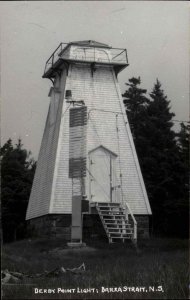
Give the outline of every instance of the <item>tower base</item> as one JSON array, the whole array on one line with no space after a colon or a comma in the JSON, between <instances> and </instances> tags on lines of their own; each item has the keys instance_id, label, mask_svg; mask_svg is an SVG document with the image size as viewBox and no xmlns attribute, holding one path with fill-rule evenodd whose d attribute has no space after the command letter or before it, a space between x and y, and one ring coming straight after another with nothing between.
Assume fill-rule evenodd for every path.
<instances>
[{"instance_id":1,"label":"tower base","mask_svg":"<svg viewBox=\"0 0 190 300\"><path fill-rule=\"evenodd\" d=\"M32 236L37 237L60 237L64 240L70 242L71 240L71 214L49 214L36 218L32 219L28 221L28 228ZM100 219L98 214L94 213L95 214L83 214L83 239L84 241L89 239L94 240L102 240L107 241L107 237ZM150 237L150 221L148 215L135 215L136 220L138 225L137 227L138 231L137 233L138 239L146 239Z\"/></svg>"}]
</instances>

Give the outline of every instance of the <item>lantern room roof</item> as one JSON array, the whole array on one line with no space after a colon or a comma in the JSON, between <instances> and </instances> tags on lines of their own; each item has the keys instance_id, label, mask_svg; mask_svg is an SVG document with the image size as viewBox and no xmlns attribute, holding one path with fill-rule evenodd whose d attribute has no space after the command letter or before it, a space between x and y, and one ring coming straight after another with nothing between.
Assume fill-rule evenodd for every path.
<instances>
[{"instance_id":1,"label":"lantern room roof","mask_svg":"<svg viewBox=\"0 0 190 300\"><path fill-rule=\"evenodd\" d=\"M102 43L92 40L86 40L82 41L78 41L70 42L69 45L74 45L87 46L100 47L107 48L111 48L109 45Z\"/></svg>"}]
</instances>

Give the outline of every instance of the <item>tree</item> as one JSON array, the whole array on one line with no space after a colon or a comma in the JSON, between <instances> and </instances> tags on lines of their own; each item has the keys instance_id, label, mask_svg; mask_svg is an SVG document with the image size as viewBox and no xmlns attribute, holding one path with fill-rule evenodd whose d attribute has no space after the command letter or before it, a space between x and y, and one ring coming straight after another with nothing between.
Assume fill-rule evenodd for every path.
<instances>
[{"instance_id":1,"label":"tree","mask_svg":"<svg viewBox=\"0 0 190 300\"><path fill-rule=\"evenodd\" d=\"M126 108L126 110L129 122L132 130L133 136L136 140L139 135L138 134L142 127L144 123L144 119L146 115L146 108L149 103L149 99L146 96L147 89L142 89L138 86L142 83L140 77L136 78L134 77L128 80L130 82L125 84L129 87L122 96L125 97L123 101Z\"/></svg>"},{"instance_id":2,"label":"tree","mask_svg":"<svg viewBox=\"0 0 190 300\"><path fill-rule=\"evenodd\" d=\"M143 165L143 161L144 157L148 151L149 143L149 137L147 140L147 136L144 133L146 129L148 119L147 116L147 108L150 102L146 95L147 91L148 90L140 88L141 81L140 77L136 78L132 77L127 84L128 88L123 95L124 99L123 101L125 106L127 115L132 133L135 145L137 151L140 164L141 165Z\"/></svg>"},{"instance_id":3,"label":"tree","mask_svg":"<svg viewBox=\"0 0 190 300\"><path fill-rule=\"evenodd\" d=\"M179 224L176 230L176 220L181 220L180 209L181 205L187 209L186 203L181 196L184 192L184 164L179 150L179 146L176 139L177 135L172 128L173 124L172 119L175 115L170 110L170 102L161 87L161 83L157 80L150 95L150 101L146 96L146 90L139 89L140 79L133 78L129 80L130 84L126 84L130 87L124 94L124 102L126 106L129 122L134 122L133 131L134 140L141 168L148 194L153 214L153 225L154 233L160 233L168 235L175 234L182 235L183 231Z\"/></svg>"},{"instance_id":4,"label":"tree","mask_svg":"<svg viewBox=\"0 0 190 300\"><path fill-rule=\"evenodd\" d=\"M190 126L189 124L185 125L182 121L182 123L180 123L180 132L177 134L178 140L179 151L181 155L183 161L187 169L188 169L189 161L189 146L190 130Z\"/></svg>"},{"instance_id":5,"label":"tree","mask_svg":"<svg viewBox=\"0 0 190 300\"><path fill-rule=\"evenodd\" d=\"M183 232L183 236L187 237L189 233L188 231L189 225L189 148L190 130L190 126L188 122L186 126L183 122L180 125L180 130L178 134L177 135L177 142L179 149L179 153L181 164L181 173L180 182L178 183L179 191L179 197L177 210L178 212L180 222L178 227L181 232Z\"/></svg>"},{"instance_id":6,"label":"tree","mask_svg":"<svg viewBox=\"0 0 190 300\"><path fill-rule=\"evenodd\" d=\"M162 232L166 233L169 229L168 228L167 216L173 209L172 203L173 201L173 189L176 189L176 176L180 161L179 162L178 151L175 139L176 135L172 128L173 125L172 118L175 114L170 112L170 102L164 94L164 92L161 88L161 83L157 80L150 95L152 99L147 109L148 117L148 124L145 133L150 140L149 155L143 160L143 168L145 173L146 181L148 185L149 195L153 212L154 228L156 232Z\"/></svg>"},{"instance_id":7,"label":"tree","mask_svg":"<svg viewBox=\"0 0 190 300\"><path fill-rule=\"evenodd\" d=\"M10 241L23 236L25 229L25 215L28 201L32 184L36 163L33 159L30 158L31 153L22 148L23 146L20 139L19 139L17 144L14 147L10 138L0 150L1 160L2 184L2 221L3 237L4 241Z\"/></svg>"}]
</instances>

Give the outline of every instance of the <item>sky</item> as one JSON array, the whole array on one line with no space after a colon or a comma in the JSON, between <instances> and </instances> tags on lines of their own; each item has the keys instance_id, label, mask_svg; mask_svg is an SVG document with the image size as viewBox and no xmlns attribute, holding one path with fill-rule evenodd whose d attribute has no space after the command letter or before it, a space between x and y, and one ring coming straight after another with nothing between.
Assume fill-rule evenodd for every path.
<instances>
[{"instance_id":1,"label":"sky","mask_svg":"<svg viewBox=\"0 0 190 300\"><path fill-rule=\"evenodd\" d=\"M171 102L171 111L176 114L175 120L189 120L189 1L12 1L0 1L0 9L1 28L0 35L1 69L1 143L2 146L10 137L15 144L20 137L26 149L32 151L32 156L37 160L48 110L49 102L48 92L52 84L48 79L42 79L44 69L46 61L59 44L79 40L95 40L109 45L116 48L126 48L128 52L129 65L118 77L122 93L124 92L129 78L140 76L142 82L141 86L150 93L157 78L161 81L163 89Z\"/></svg>"}]
</instances>

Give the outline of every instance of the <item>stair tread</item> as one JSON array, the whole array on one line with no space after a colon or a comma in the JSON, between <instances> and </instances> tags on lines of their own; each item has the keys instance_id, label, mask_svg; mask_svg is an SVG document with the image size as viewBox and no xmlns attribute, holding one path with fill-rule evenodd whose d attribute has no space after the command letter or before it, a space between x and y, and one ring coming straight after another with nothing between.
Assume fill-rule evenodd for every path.
<instances>
[{"instance_id":1,"label":"stair tread","mask_svg":"<svg viewBox=\"0 0 190 300\"><path fill-rule=\"evenodd\" d=\"M109 233L108 235L111 237L118 237L118 236L122 238L122 237L131 236L132 236L132 233Z\"/></svg>"},{"instance_id":2,"label":"stair tread","mask_svg":"<svg viewBox=\"0 0 190 300\"><path fill-rule=\"evenodd\" d=\"M106 215L100 214L103 216L114 216L115 218L115 216L119 217L120 216L125 217L125 215L123 214L112 214L108 215L107 213Z\"/></svg>"},{"instance_id":3,"label":"stair tread","mask_svg":"<svg viewBox=\"0 0 190 300\"><path fill-rule=\"evenodd\" d=\"M105 210L100 209L99 211L102 213L102 212L111 213L122 212L123 210L122 209L116 210L111 209Z\"/></svg>"},{"instance_id":4,"label":"stair tread","mask_svg":"<svg viewBox=\"0 0 190 300\"><path fill-rule=\"evenodd\" d=\"M120 229L125 228L131 228L133 227L129 224L118 224L120 225L116 224L109 224L105 223L105 224L107 227L107 228L111 229L109 228L116 228ZM108 227L107 225L109 225Z\"/></svg>"},{"instance_id":5,"label":"stair tread","mask_svg":"<svg viewBox=\"0 0 190 300\"><path fill-rule=\"evenodd\" d=\"M122 212L125 213L121 210L116 210L118 211L114 210L99 210L99 212L104 213L112 213L110 214L115 213L120 213Z\"/></svg>"},{"instance_id":6,"label":"stair tread","mask_svg":"<svg viewBox=\"0 0 190 300\"><path fill-rule=\"evenodd\" d=\"M110 232L110 229L112 231L113 230L117 230L129 232L127 231L133 231L133 228L107 228L109 227L105 228L108 229L106 230Z\"/></svg>"},{"instance_id":7,"label":"stair tread","mask_svg":"<svg viewBox=\"0 0 190 300\"><path fill-rule=\"evenodd\" d=\"M120 230L133 231L133 229L131 228L114 228L110 227L112 228L107 227L108 230L111 230L109 229L114 230Z\"/></svg>"},{"instance_id":8,"label":"stair tread","mask_svg":"<svg viewBox=\"0 0 190 300\"><path fill-rule=\"evenodd\" d=\"M98 201L97 206L119 206L122 204L115 202L99 202Z\"/></svg>"},{"instance_id":9,"label":"stair tread","mask_svg":"<svg viewBox=\"0 0 190 300\"><path fill-rule=\"evenodd\" d=\"M100 214L101 216L106 217L125 217L124 213L123 215L119 214Z\"/></svg>"},{"instance_id":10,"label":"stair tread","mask_svg":"<svg viewBox=\"0 0 190 300\"><path fill-rule=\"evenodd\" d=\"M129 221L123 220L120 221L122 222L117 222L121 220L119 220L115 219L105 219L103 220L107 223L105 224L109 224L120 225L120 226L126 224L127 225L131 225L131 224L127 222ZM110 222L110 223L106 221L112 221L112 220L115 222Z\"/></svg>"},{"instance_id":11,"label":"stair tread","mask_svg":"<svg viewBox=\"0 0 190 300\"><path fill-rule=\"evenodd\" d=\"M131 224L119 224L109 223L105 223L105 225L109 228L120 228L118 229L125 228L132 228Z\"/></svg>"},{"instance_id":12,"label":"stair tread","mask_svg":"<svg viewBox=\"0 0 190 300\"><path fill-rule=\"evenodd\" d=\"M100 210L103 210L108 209L106 210L111 210L118 209L116 210L122 209L124 209L118 206L110 206L112 207L107 206L103 206L101 207L96 207Z\"/></svg>"},{"instance_id":13,"label":"stair tread","mask_svg":"<svg viewBox=\"0 0 190 300\"><path fill-rule=\"evenodd\" d=\"M125 224L121 223L114 223L116 222L111 223L105 222L106 225L119 225L117 226L127 225L131 226L131 224L130 224L125 221L124 220ZM106 221L108 220L103 220ZM114 221L115 221L115 220L114 219Z\"/></svg>"},{"instance_id":14,"label":"stair tread","mask_svg":"<svg viewBox=\"0 0 190 300\"><path fill-rule=\"evenodd\" d=\"M131 237L121 237L123 238L119 237L111 237L111 241L113 239L131 239Z\"/></svg>"},{"instance_id":15,"label":"stair tread","mask_svg":"<svg viewBox=\"0 0 190 300\"><path fill-rule=\"evenodd\" d=\"M131 233L127 233L117 232L109 232L109 234L123 235L129 235Z\"/></svg>"}]
</instances>

